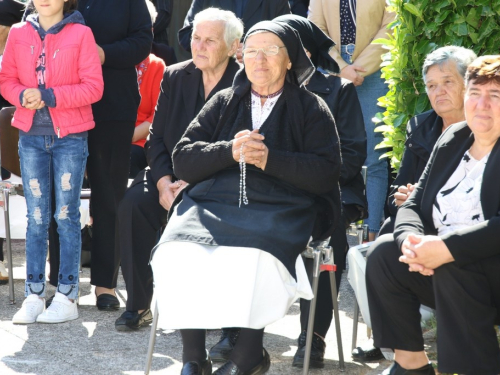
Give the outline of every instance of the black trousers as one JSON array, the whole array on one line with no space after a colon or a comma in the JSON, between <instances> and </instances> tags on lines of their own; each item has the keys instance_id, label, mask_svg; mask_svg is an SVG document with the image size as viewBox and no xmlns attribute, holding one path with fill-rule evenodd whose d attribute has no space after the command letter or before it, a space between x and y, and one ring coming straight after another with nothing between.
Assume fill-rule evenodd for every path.
<instances>
[{"instance_id":1,"label":"black trousers","mask_svg":"<svg viewBox=\"0 0 500 375\"><path fill-rule=\"evenodd\" d=\"M101 122L96 122L96 126L88 134L89 156L87 160L87 173L91 191L91 215L93 219L93 230L91 260L91 284L108 288L115 288L120 264L119 252L115 248L115 231L116 225L115 221L117 209L127 187L130 159L131 140L135 126L134 122L113 121ZM51 228L49 232L50 272L50 280L51 285L57 285L57 277L59 269L59 243L55 225L51 224Z\"/></svg>"},{"instance_id":2,"label":"black trousers","mask_svg":"<svg viewBox=\"0 0 500 375\"><path fill-rule=\"evenodd\" d=\"M348 249L346 230L351 223L359 219L360 215L360 211L353 205L347 205L343 207L342 216L336 229L332 235L329 243L334 252L334 260L338 270L334 273L337 287L337 293L339 291L342 273L345 268L346 258L346 253ZM327 272L322 272L319 278L314 327L314 331L321 336L325 337L330 327L333 316L333 305L332 296L329 273ZM310 301L308 300L300 299L300 308L301 314L300 318L302 331L306 330L309 317ZM305 259L305 264L307 272L310 277L310 281L312 281L313 259Z\"/></svg>"},{"instance_id":3,"label":"black trousers","mask_svg":"<svg viewBox=\"0 0 500 375\"><path fill-rule=\"evenodd\" d=\"M153 275L149 262L152 249L158 241L158 233L161 227L167 223L167 212L159 203L159 193L151 175L150 170L146 169L139 173L125 195L119 206L117 220L117 233L116 244L121 256L121 266L128 296L127 300L126 309L132 311L146 309L150 307L153 291Z\"/></svg>"},{"instance_id":4,"label":"black trousers","mask_svg":"<svg viewBox=\"0 0 500 375\"><path fill-rule=\"evenodd\" d=\"M381 236L385 234L393 233L394 231L395 220L395 216L388 216L385 220L381 227L379 231L378 236Z\"/></svg>"},{"instance_id":5,"label":"black trousers","mask_svg":"<svg viewBox=\"0 0 500 375\"><path fill-rule=\"evenodd\" d=\"M133 179L144 169L148 166L147 160L144 148L137 145L133 144L131 145L130 160L130 166L129 179Z\"/></svg>"},{"instance_id":6,"label":"black trousers","mask_svg":"<svg viewBox=\"0 0 500 375\"><path fill-rule=\"evenodd\" d=\"M424 351L419 309L420 303L436 309L438 362L440 372L467 374L500 374L500 351L494 327L500 320L500 255L478 262L461 267L452 262L437 268L431 277L408 271L408 265L399 262L400 251L391 233L377 239L367 260L366 277L368 298L375 346L412 351Z\"/></svg>"}]
</instances>

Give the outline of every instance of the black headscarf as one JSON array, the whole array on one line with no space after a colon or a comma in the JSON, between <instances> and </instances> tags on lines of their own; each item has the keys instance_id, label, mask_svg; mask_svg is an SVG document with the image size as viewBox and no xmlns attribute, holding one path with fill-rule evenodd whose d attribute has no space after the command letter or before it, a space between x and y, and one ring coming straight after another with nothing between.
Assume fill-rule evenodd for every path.
<instances>
[{"instance_id":1,"label":"black headscarf","mask_svg":"<svg viewBox=\"0 0 500 375\"><path fill-rule=\"evenodd\" d=\"M279 37L287 49L288 55L292 65L291 69L287 73L287 78L290 82L299 86L311 76L314 72L315 68L306 54L302 46L301 38L296 30L284 23L280 23L272 21L261 21L249 29L245 36L244 43L246 42L247 38L257 31L265 31L270 32Z\"/></svg>"},{"instance_id":2,"label":"black headscarf","mask_svg":"<svg viewBox=\"0 0 500 375\"><path fill-rule=\"evenodd\" d=\"M300 36L303 45L311 54L311 60L316 68L320 68L330 73L339 73L339 67L335 60L329 55L329 51L335 44L323 31L312 22L307 19L300 16L290 14L288 15L283 15L276 18L272 21L284 23L296 30Z\"/></svg>"}]
</instances>

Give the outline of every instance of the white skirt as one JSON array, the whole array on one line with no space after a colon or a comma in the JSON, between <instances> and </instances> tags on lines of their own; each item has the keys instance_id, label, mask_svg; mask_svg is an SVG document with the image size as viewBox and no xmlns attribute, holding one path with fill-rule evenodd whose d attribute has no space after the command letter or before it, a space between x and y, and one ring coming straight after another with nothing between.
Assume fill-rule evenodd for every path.
<instances>
[{"instance_id":1,"label":"white skirt","mask_svg":"<svg viewBox=\"0 0 500 375\"><path fill-rule=\"evenodd\" d=\"M260 329L284 317L290 307L298 298L311 299L313 296L301 255L297 258L296 265L297 282L290 274L281 262L271 254L255 248L218 246L211 246L190 242L171 241L161 244L155 252L151 263L154 275L155 293L159 310L159 327L166 329L216 329L224 327L236 327Z\"/></svg>"}]
</instances>

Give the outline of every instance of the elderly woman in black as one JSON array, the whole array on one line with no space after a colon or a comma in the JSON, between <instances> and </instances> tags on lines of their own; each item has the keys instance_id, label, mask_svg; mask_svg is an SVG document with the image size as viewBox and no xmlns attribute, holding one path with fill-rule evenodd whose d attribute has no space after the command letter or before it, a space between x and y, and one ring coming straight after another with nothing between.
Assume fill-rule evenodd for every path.
<instances>
[{"instance_id":1,"label":"elderly woman in black","mask_svg":"<svg viewBox=\"0 0 500 375\"><path fill-rule=\"evenodd\" d=\"M433 147L440 135L451 125L465 120L463 98L465 90L464 80L467 66L478 57L472 50L457 46L446 46L437 49L427 55L422 68L423 78L432 109L414 117L408 122L406 135L405 148L402 160L398 174L390 187L385 209L390 213L380 229L379 235L390 233L394 230L394 222L398 207L402 205L412 192L426 165Z\"/></svg>"},{"instance_id":2,"label":"elderly woman in black","mask_svg":"<svg viewBox=\"0 0 500 375\"><path fill-rule=\"evenodd\" d=\"M395 363L384 374L435 374L424 351L419 309L420 303L437 309L438 365L440 372L466 374L500 374L500 352L494 325L500 322L500 181L499 172L500 161L500 56L485 56L475 60L466 70L465 121L450 126L437 141L423 174L410 197L398 210L394 234L383 235L375 242L373 252L368 259L366 272L368 297L375 346L395 349Z\"/></svg>"},{"instance_id":3,"label":"elderly woman in black","mask_svg":"<svg viewBox=\"0 0 500 375\"><path fill-rule=\"evenodd\" d=\"M265 20L250 28L244 42L244 68L237 73L232 88L221 91L209 101L189 127L173 152L174 170L177 176L189 184L175 208L152 261L160 314L169 328L181 328L184 348L182 374L211 374L211 362L205 351L205 328L243 327L229 360L214 374L263 374L269 369L270 359L262 344L264 327L285 315L290 305L298 298L312 298L311 291L300 255L310 238L325 238L330 235L340 214L338 179L341 165L339 144L333 118L325 102L299 86L313 73L314 68L304 52L297 33L287 25ZM215 294L222 296L217 302L212 298Z\"/></svg>"}]
</instances>

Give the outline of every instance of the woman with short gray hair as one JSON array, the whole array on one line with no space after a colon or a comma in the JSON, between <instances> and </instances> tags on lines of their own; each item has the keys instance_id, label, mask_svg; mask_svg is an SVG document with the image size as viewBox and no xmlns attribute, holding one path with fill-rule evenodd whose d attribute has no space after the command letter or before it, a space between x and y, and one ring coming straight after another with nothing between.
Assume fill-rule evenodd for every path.
<instances>
[{"instance_id":1,"label":"woman with short gray hair","mask_svg":"<svg viewBox=\"0 0 500 375\"><path fill-rule=\"evenodd\" d=\"M426 56L422 71L428 97L431 103L432 109L412 118L407 125L405 148L399 171L390 188L386 204L386 211L388 215L379 232L379 236L393 232L395 219L399 206L403 204L410 195L423 172L435 143L445 129L452 124L465 120L463 101L465 89L464 78L467 67L477 56L472 50L456 46L445 46L437 49ZM377 360L383 358L381 351L370 344L366 347L359 347L353 350L352 355L355 359L365 361Z\"/></svg>"},{"instance_id":2,"label":"woman with short gray hair","mask_svg":"<svg viewBox=\"0 0 500 375\"><path fill-rule=\"evenodd\" d=\"M432 109L414 117L408 122L405 149L398 174L391 187L387 202L387 207L390 214L380 230L379 235L393 232L394 220L399 206L405 202L422 173L435 143L443 131L449 126L465 119L463 103L465 89L464 78L467 66L478 57L472 50L456 46L446 46L437 49L426 56L422 71L427 94L431 103Z\"/></svg>"},{"instance_id":3,"label":"woman with short gray hair","mask_svg":"<svg viewBox=\"0 0 500 375\"><path fill-rule=\"evenodd\" d=\"M446 46L437 49L427 55L423 65L422 72L423 78L425 83L428 70L435 65L441 66L450 62L454 62L458 73L460 76L465 77L465 75L468 65L477 58L476 54L472 50L458 46Z\"/></svg>"}]
</instances>

